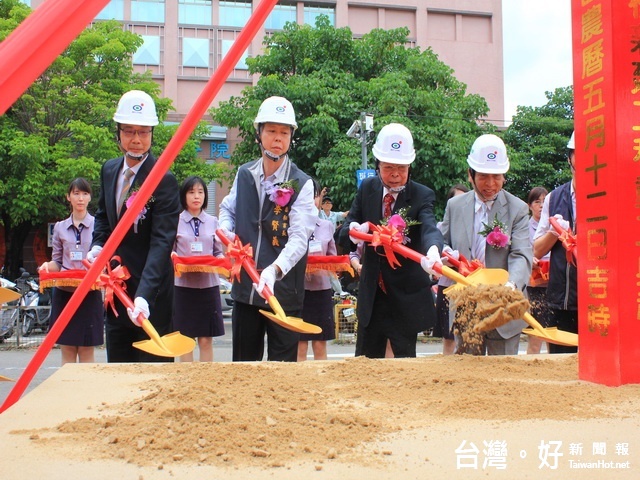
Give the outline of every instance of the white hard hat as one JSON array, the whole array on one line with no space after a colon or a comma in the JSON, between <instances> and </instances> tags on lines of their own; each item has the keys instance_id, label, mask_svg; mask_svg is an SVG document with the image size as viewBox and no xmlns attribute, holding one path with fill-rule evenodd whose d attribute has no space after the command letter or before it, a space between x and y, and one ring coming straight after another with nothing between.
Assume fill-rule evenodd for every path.
<instances>
[{"instance_id":1,"label":"white hard hat","mask_svg":"<svg viewBox=\"0 0 640 480\"><path fill-rule=\"evenodd\" d=\"M385 126L380 130L372 150L375 158L380 161L400 165L408 165L412 163L416 157L412 135L409 129L402 124L392 123Z\"/></svg>"},{"instance_id":2,"label":"white hard hat","mask_svg":"<svg viewBox=\"0 0 640 480\"><path fill-rule=\"evenodd\" d=\"M575 132L572 132L571 136L567 144L567 148L570 149L575 150Z\"/></svg>"},{"instance_id":3,"label":"white hard hat","mask_svg":"<svg viewBox=\"0 0 640 480\"><path fill-rule=\"evenodd\" d=\"M154 101L150 95L145 92L138 90L131 90L122 95L120 99L115 113L113 119L116 123L143 126L155 126L159 124Z\"/></svg>"},{"instance_id":4,"label":"white hard hat","mask_svg":"<svg viewBox=\"0 0 640 480\"><path fill-rule=\"evenodd\" d=\"M258 131L259 125L267 122L288 125L290 126L295 130L297 126L294 109L291 103L285 98L277 96L273 96L264 100L259 109L253 124L256 131Z\"/></svg>"},{"instance_id":5,"label":"white hard hat","mask_svg":"<svg viewBox=\"0 0 640 480\"><path fill-rule=\"evenodd\" d=\"M505 174L509 169L509 161L504 142L498 136L491 134L484 134L477 138L474 142L467 160L469 167L479 173L496 174Z\"/></svg>"}]
</instances>

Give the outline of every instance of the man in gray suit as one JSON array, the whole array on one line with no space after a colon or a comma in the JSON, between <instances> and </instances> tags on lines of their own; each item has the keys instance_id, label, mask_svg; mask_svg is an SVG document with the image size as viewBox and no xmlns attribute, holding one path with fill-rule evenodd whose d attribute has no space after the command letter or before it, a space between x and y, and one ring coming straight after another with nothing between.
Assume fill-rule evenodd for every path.
<instances>
[{"instance_id":1,"label":"man in gray suit","mask_svg":"<svg viewBox=\"0 0 640 480\"><path fill-rule=\"evenodd\" d=\"M455 196L448 201L441 229L446 245L468 258L480 259L488 268L499 268L508 270L509 275L508 285L515 289L524 290L530 275L532 266L532 251L528 233L528 207L526 203L504 190L505 174L509 168L509 162L503 141L495 135L487 134L477 138L473 145L467 160L469 166L468 174L473 190L462 195ZM517 354L520 335L526 324L523 320L518 319L485 333L483 343L480 347L463 344L460 336L456 335L456 353L467 353L497 355ZM481 233L488 226L492 227L499 223L504 226L503 231L509 238L509 243L503 246L488 244L487 237Z\"/></svg>"}]
</instances>

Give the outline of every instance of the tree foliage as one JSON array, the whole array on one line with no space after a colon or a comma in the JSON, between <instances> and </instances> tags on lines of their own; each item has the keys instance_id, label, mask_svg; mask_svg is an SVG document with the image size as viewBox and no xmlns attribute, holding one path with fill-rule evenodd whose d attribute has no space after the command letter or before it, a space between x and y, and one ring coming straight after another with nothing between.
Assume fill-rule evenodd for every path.
<instances>
[{"instance_id":1,"label":"tree foliage","mask_svg":"<svg viewBox=\"0 0 640 480\"><path fill-rule=\"evenodd\" d=\"M549 191L566 182L571 178L571 172L567 160L567 150L566 146L574 127L573 94L573 87L556 88L553 92L545 92L548 102L540 107L519 106L511 124L504 134L504 140L508 147L511 166L508 176L508 188L510 192L525 200L531 188L542 185Z\"/></svg>"},{"instance_id":2,"label":"tree foliage","mask_svg":"<svg viewBox=\"0 0 640 480\"><path fill-rule=\"evenodd\" d=\"M332 198L337 209L348 210L356 190L355 170L362 167L361 140L346 137L346 133L353 121L359 119L362 111L373 115L375 132L390 122L398 122L407 126L413 134L417 157L412 167L412 178L433 188L438 196L438 213L443 212L446 193L450 186L466 180L466 157L475 138L484 131L493 131L480 120L488 114L488 106L481 96L466 93L466 85L456 79L451 68L441 62L433 51L407 47L409 30L405 28L389 30L376 29L355 40L349 28L333 28L325 16L319 16L314 27L289 23L282 30L264 38L265 54L247 60L251 73L261 74L257 85L245 89L241 96L232 98L211 110L212 117L222 125L239 128L243 139L233 153L231 161L236 166L258 157L259 151L254 139L253 120L262 101L272 95L280 95L291 101L295 109L299 128L295 134L291 154L296 164L309 174L316 176L323 185L331 187ZM375 166L370 153L376 133L367 138L369 169Z\"/></svg>"},{"instance_id":3,"label":"tree foliage","mask_svg":"<svg viewBox=\"0 0 640 480\"><path fill-rule=\"evenodd\" d=\"M17 269L22 265L22 246L31 228L64 218L69 214L66 193L70 181L80 176L88 179L94 187L94 206L98 196L100 166L108 159L121 155L115 140L115 126L112 119L118 100L123 93L134 88L146 91L155 99L159 117L163 120L171 108L171 99L159 99L160 87L152 79L150 73L138 74L133 71L131 56L143 43L141 36L123 30L119 21L97 22L83 31L0 119L0 217L5 230L5 241L8 253L5 263L11 275L17 276ZM202 124L183 149L173 166L180 180L193 173L199 174L209 181L220 177L219 168L196 161L199 140L205 132ZM0 40L9 35L31 11L18 0L4 0L0 4ZM177 127L160 125L154 131L154 151L158 155L166 145Z\"/></svg>"}]
</instances>

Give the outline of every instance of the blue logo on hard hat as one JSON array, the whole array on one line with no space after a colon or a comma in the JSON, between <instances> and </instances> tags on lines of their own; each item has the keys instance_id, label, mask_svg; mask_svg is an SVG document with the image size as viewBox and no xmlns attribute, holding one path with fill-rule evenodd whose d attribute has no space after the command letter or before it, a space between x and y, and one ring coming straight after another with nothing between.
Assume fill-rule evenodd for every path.
<instances>
[{"instance_id":1,"label":"blue logo on hard hat","mask_svg":"<svg viewBox=\"0 0 640 480\"><path fill-rule=\"evenodd\" d=\"M391 144L391 148L395 150L399 150L401 147L401 142L394 142Z\"/></svg>"},{"instance_id":2,"label":"blue logo on hard hat","mask_svg":"<svg viewBox=\"0 0 640 480\"><path fill-rule=\"evenodd\" d=\"M487 158L490 160L495 160L497 157L497 152L487 153Z\"/></svg>"},{"instance_id":3,"label":"blue logo on hard hat","mask_svg":"<svg viewBox=\"0 0 640 480\"><path fill-rule=\"evenodd\" d=\"M141 112L143 108L143 104L139 104L141 105L134 105L132 106L132 110L135 112Z\"/></svg>"},{"instance_id":4,"label":"blue logo on hard hat","mask_svg":"<svg viewBox=\"0 0 640 480\"><path fill-rule=\"evenodd\" d=\"M285 107L281 106L277 107L276 108L276 112L280 113L284 113L285 111Z\"/></svg>"}]
</instances>

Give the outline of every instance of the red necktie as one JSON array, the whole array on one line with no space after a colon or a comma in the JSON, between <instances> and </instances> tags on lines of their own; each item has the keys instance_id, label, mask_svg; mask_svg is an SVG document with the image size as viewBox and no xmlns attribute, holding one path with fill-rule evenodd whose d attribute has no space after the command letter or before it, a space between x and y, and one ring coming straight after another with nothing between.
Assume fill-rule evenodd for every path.
<instances>
[{"instance_id":1,"label":"red necktie","mask_svg":"<svg viewBox=\"0 0 640 480\"><path fill-rule=\"evenodd\" d=\"M394 201L394 196L390 193L386 193L383 199L383 217L388 219L391 215L392 211L392 205Z\"/></svg>"}]
</instances>

